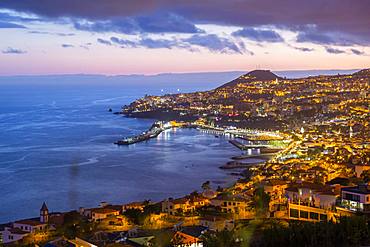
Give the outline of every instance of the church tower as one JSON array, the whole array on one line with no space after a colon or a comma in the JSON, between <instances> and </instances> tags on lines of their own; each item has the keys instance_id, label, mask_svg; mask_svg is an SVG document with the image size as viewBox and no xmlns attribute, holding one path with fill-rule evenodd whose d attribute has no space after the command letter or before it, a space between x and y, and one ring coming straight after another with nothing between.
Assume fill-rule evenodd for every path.
<instances>
[{"instance_id":1,"label":"church tower","mask_svg":"<svg viewBox=\"0 0 370 247\"><path fill-rule=\"evenodd\" d=\"M48 223L49 217L49 212L45 202L44 202L40 210L40 222L43 223Z\"/></svg>"}]
</instances>

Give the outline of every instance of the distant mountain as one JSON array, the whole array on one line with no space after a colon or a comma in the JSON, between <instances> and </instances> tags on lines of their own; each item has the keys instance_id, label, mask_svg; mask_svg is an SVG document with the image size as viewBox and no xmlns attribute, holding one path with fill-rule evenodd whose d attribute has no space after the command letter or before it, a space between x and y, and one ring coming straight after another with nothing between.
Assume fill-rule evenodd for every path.
<instances>
[{"instance_id":1,"label":"distant mountain","mask_svg":"<svg viewBox=\"0 0 370 247\"><path fill-rule=\"evenodd\" d=\"M370 75L370 69L365 69L361 70L355 73L352 74L356 76Z\"/></svg>"},{"instance_id":2,"label":"distant mountain","mask_svg":"<svg viewBox=\"0 0 370 247\"><path fill-rule=\"evenodd\" d=\"M250 72L237 78L237 79L231 81L225 84L218 88L232 87L238 84L243 84L248 83L254 81L269 81L278 79L282 79L282 78L276 75L269 70L254 70Z\"/></svg>"}]
</instances>

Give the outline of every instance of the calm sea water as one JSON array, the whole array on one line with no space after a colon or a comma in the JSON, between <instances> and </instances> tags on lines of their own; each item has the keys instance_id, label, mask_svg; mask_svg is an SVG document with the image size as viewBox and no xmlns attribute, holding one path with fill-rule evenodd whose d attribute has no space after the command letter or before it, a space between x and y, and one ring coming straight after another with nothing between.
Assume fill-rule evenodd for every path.
<instances>
[{"instance_id":1,"label":"calm sea water","mask_svg":"<svg viewBox=\"0 0 370 247\"><path fill-rule=\"evenodd\" d=\"M77 84L68 86L22 85L0 85L0 223L22 218L38 216L41 204L45 200L50 211L58 211L97 206L100 201L119 203L146 199L159 200L169 197L177 197L195 190L200 190L201 183L207 180L212 181L214 186L229 184L236 178L217 168L240 152L223 138L219 138L194 130L178 129L174 131L167 131L156 138L144 143L119 147L111 143L122 137L137 134L147 129L154 120L132 119L109 113L108 108L118 111L121 106L147 94L161 94L161 88L165 87L165 92L177 92L177 86L128 86L120 85L106 86ZM214 85L204 85L195 87L180 87L180 91L192 91L210 88Z\"/></svg>"}]
</instances>

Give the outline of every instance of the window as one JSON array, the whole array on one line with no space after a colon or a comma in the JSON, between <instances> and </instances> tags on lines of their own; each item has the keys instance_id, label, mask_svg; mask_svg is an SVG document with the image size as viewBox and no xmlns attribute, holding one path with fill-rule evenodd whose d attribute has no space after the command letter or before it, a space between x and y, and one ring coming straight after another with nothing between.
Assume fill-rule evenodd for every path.
<instances>
[{"instance_id":1,"label":"window","mask_svg":"<svg viewBox=\"0 0 370 247\"><path fill-rule=\"evenodd\" d=\"M309 216L310 214L310 219L318 220L319 218L319 214L318 213L310 212Z\"/></svg>"},{"instance_id":2,"label":"window","mask_svg":"<svg viewBox=\"0 0 370 247\"><path fill-rule=\"evenodd\" d=\"M323 221L327 221L327 215L323 214L320 214L320 220Z\"/></svg>"},{"instance_id":3,"label":"window","mask_svg":"<svg viewBox=\"0 0 370 247\"><path fill-rule=\"evenodd\" d=\"M299 218L299 214L298 210L294 209L290 209L290 217L297 218Z\"/></svg>"},{"instance_id":4,"label":"window","mask_svg":"<svg viewBox=\"0 0 370 247\"><path fill-rule=\"evenodd\" d=\"M308 219L308 212L306 211L300 211L300 217L303 218Z\"/></svg>"},{"instance_id":5,"label":"window","mask_svg":"<svg viewBox=\"0 0 370 247\"><path fill-rule=\"evenodd\" d=\"M360 202L360 196L355 194L345 193L343 193L343 195L344 199L352 201Z\"/></svg>"}]
</instances>

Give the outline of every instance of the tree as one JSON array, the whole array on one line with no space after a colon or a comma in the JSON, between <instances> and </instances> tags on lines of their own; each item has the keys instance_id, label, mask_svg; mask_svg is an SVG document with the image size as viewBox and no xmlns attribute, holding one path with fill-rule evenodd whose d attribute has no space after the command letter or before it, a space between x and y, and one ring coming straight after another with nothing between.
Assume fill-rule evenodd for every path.
<instances>
[{"instance_id":1,"label":"tree","mask_svg":"<svg viewBox=\"0 0 370 247\"><path fill-rule=\"evenodd\" d=\"M142 211L138 209L127 209L123 214L127 217L129 221L133 222L133 223L138 225L142 223L142 219L143 219L142 215Z\"/></svg>"},{"instance_id":2,"label":"tree","mask_svg":"<svg viewBox=\"0 0 370 247\"><path fill-rule=\"evenodd\" d=\"M263 188L261 187L260 187L255 190L253 200L253 205L257 212L263 214L267 212L269 208L270 196L266 193L265 193Z\"/></svg>"},{"instance_id":3,"label":"tree","mask_svg":"<svg viewBox=\"0 0 370 247\"><path fill-rule=\"evenodd\" d=\"M210 185L210 181L207 181L203 183L201 187L203 190L204 191L210 190L211 189Z\"/></svg>"},{"instance_id":4,"label":"tree","mask_svg":"<svg viewBox=\"0 0 370 247\"><path fill-rule=\"evenodd\" d=\"M361 174L361 180L362 178L365 183L366 183L370 182L370 170L365 170L367 171L363 171Z\"/></svg>"},{"instance_id":5,"label":"tree","mask_svg":"<svg viewBox=\"0 0 370 247\"><path fill-rule=\"evenodd\" d=\"M202 238L204 242L204 246L207 247L238 247L239 245L236 241L233 235L233 232L226 230L222 230L224 231L216 232L217 233L208 232L204 234Z\"/></svg>"}]
</instances>

